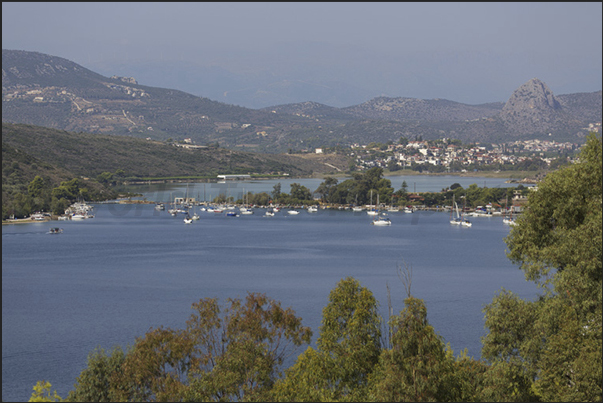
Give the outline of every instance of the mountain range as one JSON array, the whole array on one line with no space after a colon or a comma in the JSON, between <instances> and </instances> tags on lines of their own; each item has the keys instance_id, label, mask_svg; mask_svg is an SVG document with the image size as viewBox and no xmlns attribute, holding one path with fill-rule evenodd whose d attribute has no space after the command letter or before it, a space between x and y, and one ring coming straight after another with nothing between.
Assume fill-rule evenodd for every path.
<instances>
[{"instance_id":1,"label":"mountain range","mask_svg":"<svg viewBox=\"0 0 603 403\"><path fill-rule=\"evenodd\" d=\"M316 147L396 141L401 137L431 139L446 137L471 142L499 142L530 138L546 138L554 140L580 142L589 130L589 124L601 122L602 92L555 95L544 83L535 77L517 88L506 102L471 105L443 99L429 99L378 97L357 105L339 108L312 101L253 109L223 103L177 90L147 86L138 83L135 77L117 76L105 77L64 58L33 52L2 49L2 122L23 123L70 131L132 136L157 140L185 140L202 145L212 144L239 150L277 153L289 151L311 150Z\"/></svg>"}]
</instances>

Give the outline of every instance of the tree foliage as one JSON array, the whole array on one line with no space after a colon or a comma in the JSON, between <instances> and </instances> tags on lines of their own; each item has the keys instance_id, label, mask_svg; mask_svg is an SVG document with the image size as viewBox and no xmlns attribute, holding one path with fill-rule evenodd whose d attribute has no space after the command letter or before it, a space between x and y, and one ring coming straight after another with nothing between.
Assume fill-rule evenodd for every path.
<instances>
[{"instance_id":1,"label":"tree foliage","mask_svg":"<svg viewBox=\"0 0 603 403\"><path fill-rule=\"evenodd\" d=\"M504 290L486 308L486 325L490 330L484 341L483 356L502 369L496 379L524 376L529 382L520 382L516 396L529 399L528 384L533 384L530 391L543 400L570 400L589 401L602 399L601 353L602 277L602 150L600 137L592 133L581 153L579 162L549 174L528 197L529 208L506 239L509 250L508 257L524 271L527 280L536 282L544 291L537 301L524 301Z\"/></svg>"},{"instance_id":2,"label":"tree foliage","mask_svg":"<svg viewBox=\"0 0 603 403\"><path fill-rule=\"evenodd\" d=\"M323 310L322 322L316 349L309 348L299 356L294 366L287 370L285 379L278 382L274 389L273 396L275 400L316 401L347 399L360 400L366 397L366 389L368 377L378 360L381 347L380 317L377 308L377 302L372 293L353 278L349 277L340 281L330 294L328 304Z\"/></svg>"}]
</instances>

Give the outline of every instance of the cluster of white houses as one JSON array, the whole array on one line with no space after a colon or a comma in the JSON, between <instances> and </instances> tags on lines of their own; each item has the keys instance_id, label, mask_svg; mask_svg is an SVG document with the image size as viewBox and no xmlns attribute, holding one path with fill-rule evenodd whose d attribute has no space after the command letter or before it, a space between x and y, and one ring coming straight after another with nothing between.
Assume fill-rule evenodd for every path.
<instances>
[{"instance_id":1,"label":"cluster of white houses","mask_svg":"<svg viewBox=\"0 0 603 403\"><path fill-rule=\"evenodd\" d=\"M546 140L534 140L518 141L502 144L493 144L487 147L480 144L468 147L448 143L444 140L435 142L423 141L411 141L406 144L389 145L386 151L382 149L381 157L376 157L367 146L353 145L351 155L355 157L359 166L367 168L376 166L383 167L389 166L393 160L401 168L408 168L414 165L426 164L439 165L447 167L454 163L462 166L475 165L506 164L514 165L528 159L540 158L549 165L553 158L544 157L544 153L556 152L560 153L571 153L579 148L578 144L567 142L563 143Z\"/></svg>"}]
</instances>

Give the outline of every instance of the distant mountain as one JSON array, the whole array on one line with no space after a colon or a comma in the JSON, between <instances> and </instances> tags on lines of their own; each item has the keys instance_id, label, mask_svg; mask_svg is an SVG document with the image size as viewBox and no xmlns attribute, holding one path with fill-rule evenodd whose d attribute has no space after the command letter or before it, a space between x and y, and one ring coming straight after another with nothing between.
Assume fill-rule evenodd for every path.
<instances>
[{"instance_id":1,"label":"distant mountain","mask_svg":"<svg viewBox=\"0 0 603 403\"><path fill-rule=\"evenodd\" d=\"M301 116L313 119L332 119L344 121L354 120L358 119L354 114L348 113L345 109L341 109L316 102L310 101L305 102L281 105L280 105L263 108L264 111L273 111L280 113Z\"/></svg>"},{"instance_id":2,"label":"distant mountain","mask_svg":"<svg viewBox=\"0 0 603 403\"><path fill-rule=\"evenodd\" d=\"M480 105L469 105L452 101L440 99L427 100L412 98L401 98L379 97L371 100L360 105L343 108L345 112L353 115L371 119L404 120L447 121L460 121L476 119L497 115L501 110L504 104L502 103L492 103Z\"/></svg>"},{"instance_id":3,"label":"distant mountain","mask_svg":"<svg viewBox=\"0 0 603 403\"><path fill-rule=\"evenodd\" d=\"M24 123L70 131L131 136L159 140L189 138L198 145L217 144L232 149L273 153L307 150L319 147L360 143L398 141L400 137L429 139L445 137L484 142L505 141L528 137L578 141L588 132L588 124L601 121L601 92L562 95L556 96L541 81L534 79L519 87L506 102L472 105L441 99L430 99L378 97L354 106L338 108L313 100L271 106L258 110L236 106L192 95L182 91L140 85L138 78L129 75L105 77L63 58L34 52L2 50L2 122ZM280 82L280 89L301 84L294 82ZM325 95L334 89L324 85Z\"/></svg>"},{"instance_id":4,"label":"distant mountain","mask_svg":"<svg viewBox=\"0 0 603 403\"><path fill-rule=\"evenodd\" d=\"M274 150L275 144L292 125L307 124L306 119L284 114L280 115L226 104L199 97L180 91L139 85L136 79L124 77L104 77L65 59L34 52L3 50L2 65L3 89L2 122L25 123L65 130L128 135L164 140L170 138L179 139L190 138L199 144L216 143L233 147L238 145L261 151L264 147Z\"/></svg>"}]
</instances>

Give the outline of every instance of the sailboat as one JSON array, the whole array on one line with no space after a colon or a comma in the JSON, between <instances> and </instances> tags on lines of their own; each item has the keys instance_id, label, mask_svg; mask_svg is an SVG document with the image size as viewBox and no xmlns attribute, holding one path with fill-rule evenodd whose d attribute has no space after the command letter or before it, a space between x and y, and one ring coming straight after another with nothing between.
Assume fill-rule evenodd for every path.
<instances>
[{"instance_id":1,"label":"sailboat","mask_svg":"<svg viewBox=\"0 0 603 403\"><path fill-rule=\"evenodd\" d=\"M254 213L254 211L249 207L248 194L244 188L244 206L239 207L241 214L246 215L250 215Z\"/></svg>"},{"instance_id":2,"label":"sailboat","mask_svg":"<svg viewBox=\"0 0 603 403\"><path fill-rule=\"evenodd\" d=\"M463 213L461 217L461 226L467 227L471 227L472 225L472 224L469 220L465 218L465 203L463 203Z\"/></svg>"},{"instance_id":3,"label":"sailboat","mask_svg":"<svg viewBox=\"0 0 603 403\"><path fill-rule=\"evenodd\" d=\"M391 225L391 220L387 217L387 213L383 213L380 217L379 212L379 194L377 197L377 208L375 209L376 215L372 221L371 223L372 225L383 226L387 226Z\"/></svg>"},{"instance_id":4,"label":"sailboat","mask_svg":"<svg viewBox=\"0 0 603 403\"><path fill-rule=\"evenodd\" d=\"M373 208L369 210L367 210L367 214L373 216L379 215L378 214L378 210L377 208ZM371 188L371 198L370 196L371 202L371 206L373 206L372 201L373 190ZM380 202L377 202L377 206L379 203Z\"/></svg>"},{"instance_id":5,"label":"sailboat","mask_svg":"<svg viewBox=\"0 0 603 403\"><path fill-rule=\"evenodd\" d=\"M458 210L458 206L455 200L455 196L453 193L453 204L456 211L456 218L453 218L453 207L451 207L451 212L450 223L454 225L459 225L461 224L461 220L460 215Z\"/></svg>"},{"instance_id":6,"label":"sailboat","mask_svg":"<svg viewBox=\"0 0 603 403\"><path fill-rule=\"evenodd\" d=\"M512 215L512 209L510 210L510 214L507 218L507 210L508 196L505 201L505 215L503 219L503 223L509 225L514 225L517 223L513 220Z\"/></svg>"},{"instance_id":7,"label":"sailboat","mask_svg":"<svg viewBox=\"0 0 603 403\"><path fill-rule=\"evenodd\" d=\"M201 217L197 214L196 209L196 205L193 206L194 212L192 219L195 220L199 220L200 218Z\"/></svg>"},{"instance_id":8,"label":"sailboat","mask_svg":"<svg viewBox=\"0 0 603 403\"><path fill-rule=\"evenodd\" d=\"M176 216L177 215L177 211L175 203L175 201L172 197L172 193L170 193L170 198L173 202L172 204L172 208L168 209L168 211L172 216Z\"/></svg>"}]
</instances>

